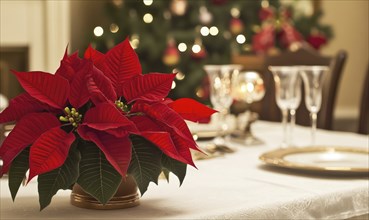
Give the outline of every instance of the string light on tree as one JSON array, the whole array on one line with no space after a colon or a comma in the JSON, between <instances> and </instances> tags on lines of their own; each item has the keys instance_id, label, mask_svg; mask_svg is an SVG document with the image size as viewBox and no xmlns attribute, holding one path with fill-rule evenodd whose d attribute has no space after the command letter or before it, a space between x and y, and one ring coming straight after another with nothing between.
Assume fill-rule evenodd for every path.
<instances>
[{"instance_id":1,"label":"string light on tree","mask_svg":"<svg viewBox=\"0 0 369 220\"><path fill-rule=\"evenodd\" d=\"M185 77L185 76L181 71L177 69L173 69L173 71L171 72L176 73L176 79L179 80L179 81L184 79Z\"/></svg>"},{"instance_id":2,"label":"string light on tree","mask_svg":"<svg viewBox=\"0 0 369 220\"><path fill-rule=\"evenodd\" d=\"M204 36L208 36L210 32L209 28L205 26L203 26L200 30L201 35Z\"/></svg>"},{"instance_id":3,"label":"string light on tree","mask_svg":"<svg viewBox=\"0 0 369 220\"><path fill-rule=\"evenodd\" d=\"M148 6L152 5L153 1L154 0L143 0L143 3L147 6Z\"/></svg>"},{"instance_id":4,"label":"string light on tree","mask_svg":"<svg viewBox=\"0 0 369 220\"><path fill-rule=\"evenodd\" d=\"M131 36L130 43L133 49L137 49L137 46L138 48L140 42L139 37L137 34L134 34Z\"/></svg>"},{"instance_id":5,"label":"string light on tree","mask_svg":"<svg viewBox=\"0 0 369 220\"><path fill-rule=\"evenodd\" d=\"M117 24L113 23L110 25L110 29L111 33L117 33L119 30L119 26Z\"/></svg>"},{"instance_id":6,"label":"string light on tree","mask_svg":"<svg viewBox=\"0 0 369 220\"><path fill-rule=\"evenodd\" d=\"M186 13L188 5L188 4L187 0L172 0L170 7L172 13L177 16L182 16Z\"/></svg>"},{"instance_id":7,"label":"string light on tree","mask_svg":"<svg viewBox=\"0 0 369 220\"><path fill-rule=\"evenodd\" d=\"M197 88L196 92L196 96L200 98L203 98L204 96L204 89L200 87L198 88Z\"/></svg>"},{"instance_id":8,"label":"string light on tree","mask_svg":"<svg viewBox=\"0 0 369 220\"><path fill-rule=\"evenodd\" d=\"M112 2L116 7L121 8L123 5L123 0L112 0Z\"/></svg>"},{"instance_id":9,"label":"string light on tree","mask_svg":"<svg viewBox=\"0 0 369 220\"><path fill-rule=\"evenodd\" d=\"M103 35L104 31L102 27L100 26L98 26L94 28L94 32L93 30L95 36L97 37L101 37Z\"/></svg>"},{"instance_id":10,"label":"string light on tree","mask_svg":"<svg viewBox=\"0 0 369 220\"><path fill-rule=\"evenodd\" d=\"M192 47L192 52L195 53L199 53L201 50L201 46L197 44L194 44Z\"/></svg>"},{"instance_id":11,"label":"string light on tree","mask_svg":"<svg viewBox=\"0 0 369 220\"><path fill-rule=\"evenodd\" d=\"M238 34L240 35L237 35L236 39L237 43L242 44L246 42L246 37L242 34Z\"/></svg>"},{"instance_id":12,"label":"string light on tree","mask_svg":"<svg viewBox=\"0 0 369 220\"><path fill-rule=\"evenodd\" d=\"M217 27L215 26L213 26L209 29L210 35L215 36L219 33L219 31Z\"/></svg>"},{"instance_id":13,"label":"string light on tree","mask_svg":"<svg viewBox=\"0 0 369 220\"><path fill-rule=\"evenodd\" d=\"M230 12L232 16L232 17L237 18L239 18L240 14L240 10L236 7L233 7Z\"/></svg>"},{"instance_id":14,"label":"string light on tree","mask_svg":"<svg viewBox=\"0 0 369 220\"><path fill-rule=\"evenodd\" d=\"M269 6L269 1L267 0L262 0L261 2L261 6L264 8L268 8Z\"/></svg>"},{"instance_id":15,"label":"string light on tree","mask_svg":"<svg viewBox=\"0 0 369 220\"><path fill-rule=\"evenodd\" d=\"M212 21L213 17L212 15L205 6L201 6L199 10L199 19L201 23L205 25L210 23Z\"/></svg>"},{"instance_id":16,"label":"string light on tree","mask_svg":"<svg viewBox=\"0 0 369 220\"><path fill-rule=\"evenodd\" d=\"M181 52L185 52L187 49L187 45L185 43L181 42L178 46L178 50Z\"/></svg>"},{"instance_id":17,"label":"string light on tree","mask_svg":"<svg viewBox=\"0 0 369 220\"><path fill-rule=\"evenodd\" d=\"M146 23L152 23L153 19L153 17L150 13L146 13L143 17L143 21Z\"/></svg>"},{"instance_id":18,"label":"string light on tree","mask_svg":"<svg viewBox=\"0 0 369 220\"><path fill-rule=\"evenodd\" d=\"M205 49L202 44L201 38L196 38L195 41L194 45L192 46L192 50L191 57L195 59L200 59L198 60L205 58L207 54Z\"/></svg>"}]
</instances>

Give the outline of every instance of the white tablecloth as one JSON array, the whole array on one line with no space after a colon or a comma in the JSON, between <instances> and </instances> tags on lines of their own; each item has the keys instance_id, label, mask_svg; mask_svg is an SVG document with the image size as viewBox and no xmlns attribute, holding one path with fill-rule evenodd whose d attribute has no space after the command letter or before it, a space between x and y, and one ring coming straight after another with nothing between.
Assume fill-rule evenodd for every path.
<instances>
[{"instance_id":1,"label":"white tablecloth","mask_svg":"<svg viewBox=\"0 0 369 220\"><path fill-rule=\"evenodd\" d=\"M276 148L281 141L281 128L279 123L274 123L258 121L253 126L254 134L265 141L265 145L248 147L235 144L231 145L237 148L237 152L223 157L195 162L199 169L189 168L183 184L180 188L175 176L171 176L171 180L169 184L164 180L159 181L159 185L151 184L148 191L141 199L141 205L130 209L104 211L83 209L72 206L69 202L70 191L59 191L52 201L51 205L41 212L39 210L36 181L32 181L25 187L21 187L14 204L11 199L6 179L0 180L0 219L122 219L126 218L153 219L276 219L314 219L318 218L333 219L344 219L369 213L369 182L368 177L328 177L287 172L279 169L273 169L264 165L258 158L262 153ZM334 132L319 130L317 136L317 143L322 145L339 146L368 147L368 136L350 133ZM309 144L309 128L297 127L295 131L295 142L301 146Z\"/></svg>"}]
</instances>

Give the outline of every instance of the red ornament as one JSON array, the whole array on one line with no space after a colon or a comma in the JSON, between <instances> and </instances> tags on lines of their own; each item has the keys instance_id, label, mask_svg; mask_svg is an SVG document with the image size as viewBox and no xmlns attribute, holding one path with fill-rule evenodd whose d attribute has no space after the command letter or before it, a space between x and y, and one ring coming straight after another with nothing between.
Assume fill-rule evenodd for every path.
<instances>
[{"instance_id":1,"label":"red ornament","mask_svg":"<svg viewBox=\"0 0 369 220\"><path fill-rule=\"evenodd\" d=\"M301 42L303 39L302 35L290 24L286 23L284 24L283 24L281 28L280 38L280 42L282 46L282 47L287 48L293 43L296 42Z\"/></svg>"},{"instance_id":2,"label":"red ornament","mask_svg":"<svg viewBox=\"0 0 369 220\"><path fill-rule=\"evenodd\" d=\"M281 18L287 20L291 19L292 17L292 11L290 10L286 7L281 7L280 9L280 13L279 13Z\"/></svg>"},{"instance_id":3,"label":"red ornament","mask_svg":"<svg viewBox=\"0 0 369 220\"><path fill-rule=\"evenodd\" d=\"M266 20L275 18L275 9L271 7L262 7L259 12L259 18L261 21L265 21Z\"/></svg>"},{"instance_id":4,"label":"red ornament","mask_svg":"<svg viewBox=\"0 0 369 220\"><path fill-rule=\"evenodd\" d=\"M242 33L242 32L244 29L244 25L242 21L238 18L232 18L230 21L230 30L232 34L236 35Z\"/></svg>"},{"instance_id":5,"label":"red ornament","mask_svg":"<svg viewBox=\"0 0 369 220\"><path fill-rule=\"evenodd\" d=\"M203 45L201 44L203 43L195 43L195 44L192 49L191 57L196 60L200 60L206 58L207 54L207 53ZM200 50L198 50L198 47L200 47Z\"/></svg>"},{"instance_id":6,"label":"red ornament","mask_svg":"<svg viewBox=\"0 0 369 220\"><path fill-rule=\"evenodd\" d=\"M206 50L202 47L201 46L201 50L197 53L194 53L194 51L191 55L193 59L197 59L200 60L206 58L207 54Z\"/></svg>"},{"instance_id":7,"label":"red ornament","mask_svg":"<svg viewBox=\"0 0 369 220\"><path fill-rule=\"evenodd\" d=\"M252 41L252 49L257 53L265 53L270 49L274 47L275 43L275 30L273 26L271 25L266 25L268 26L264 26L262 30L258 33L253 36Z\"/></svg>"},{"instance_id":8,"label":"red ornament","mask_svg":"<svg viewBox=\"0 0 369 220\"><path fill-rule=\"evenodd\" d=\"M325 45L327 43L327 39L323 34L317 33L318 34L313 34L309 36L308 36L306 41L314 48L318 50L319 50L321 46Z\"/></svg>"},{"instance_id":9,"label":"red ornament","mask_svg":"<svg viewBox=\"0 0 369 220\"><path fill-rule=\"evenodd\" d=\"M163 63L169 66L173 66L179 63L180 56L179 52L174 42L174 40L170 40L166 49L163 56Z\"/></svg>"}]
</instances>

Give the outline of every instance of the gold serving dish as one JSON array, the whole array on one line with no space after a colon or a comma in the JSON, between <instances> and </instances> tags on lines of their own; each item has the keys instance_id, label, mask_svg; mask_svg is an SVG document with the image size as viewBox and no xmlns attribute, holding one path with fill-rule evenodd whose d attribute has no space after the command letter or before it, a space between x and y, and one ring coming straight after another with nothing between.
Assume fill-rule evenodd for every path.
<instances>
[{"instance_id":1,"label":"gold serving dish","mask_svg":"<svg viewBox=\"0 0 369 220\"><path fill-rule=\"evenodd\" d=\"M307 147L294 147L278 149L264 153L258 158L268 165L298 170L337 174L369 174L369 150L366 148L342 147L328 146L309 146Z\"/></svg>"}]
</instances>

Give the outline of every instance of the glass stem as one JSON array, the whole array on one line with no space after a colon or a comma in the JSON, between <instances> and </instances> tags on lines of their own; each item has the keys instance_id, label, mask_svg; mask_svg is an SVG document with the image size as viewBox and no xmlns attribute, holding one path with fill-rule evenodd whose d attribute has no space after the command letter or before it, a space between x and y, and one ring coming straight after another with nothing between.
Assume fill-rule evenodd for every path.
<instances>
[{"instance_id":1,"label":"glass stem","mask_svg":"<svg viewBox=\"0 0 369 220\"><path fill-rule=\"evenodd\" d=\"M217 136L214 140L214 143L217 145L224 145L225 143L225 138L224 140L225 133L227 129L227 125L226 120L225 122L226 116L228 111L225 109L226 110L219 111L218 120L219 118L218 124L219 122L220 128L218 130Z\"/></svg>"},{"instance_id":2,"label":"glass stem","mask_svg":"<svg viewBox=\"0 0 369 220\"><path fill-rule=\"evenodd\" d=\"M242 130L241 127L241 122L240 119L241 121L240 117L241 118L239 113L236 117L236 129L237 131L241 131Z\"/></svg>"},{"instance_id":3,"label":"glass stem","mask_svg":"<svg viewBox=\"0 0 369 220\"><path fill-rule=\"evenodd\" d=\"M220 121L221 123L221 131L223 137L224 135L224 134L227 129L226 117L228 112L227 110L223 110L220 115L221 115Z\"/></svg>"},{"instance_id":4,"label":"glass stem","mask_svg":"<svg viewBox=\"0 0 369 220\"><path fill-rule=\"evenodd\" d=\"M312 146L315 146L316 141L316 137L317 123L317 113L315 112L313 113L311 113L312 128L311 133L311 142Z\"/></svg>"},{"instance_id":5,"label":"glass stem","mask_svg":"<svg viewBox=\"0 0 369 220\"><path fill-rule=\"evenodd\" d=\"M292 145L293 145L293 135L296 122L296 110L294 109L290 109L290 125L289 140L289 144Z\"/></svg>"},{"instance_id":6,"label":"glass stem","mask_svg":"<svg viewBox=\"0 0 369 220\"><path fill-rule=\"evenodd\" d=\"M288 115L288 111L287 109L283 109L282 112L282 119L283 133L282 148L288 147L287 138L287 125Z\"/></svg>"}]
</instances>

